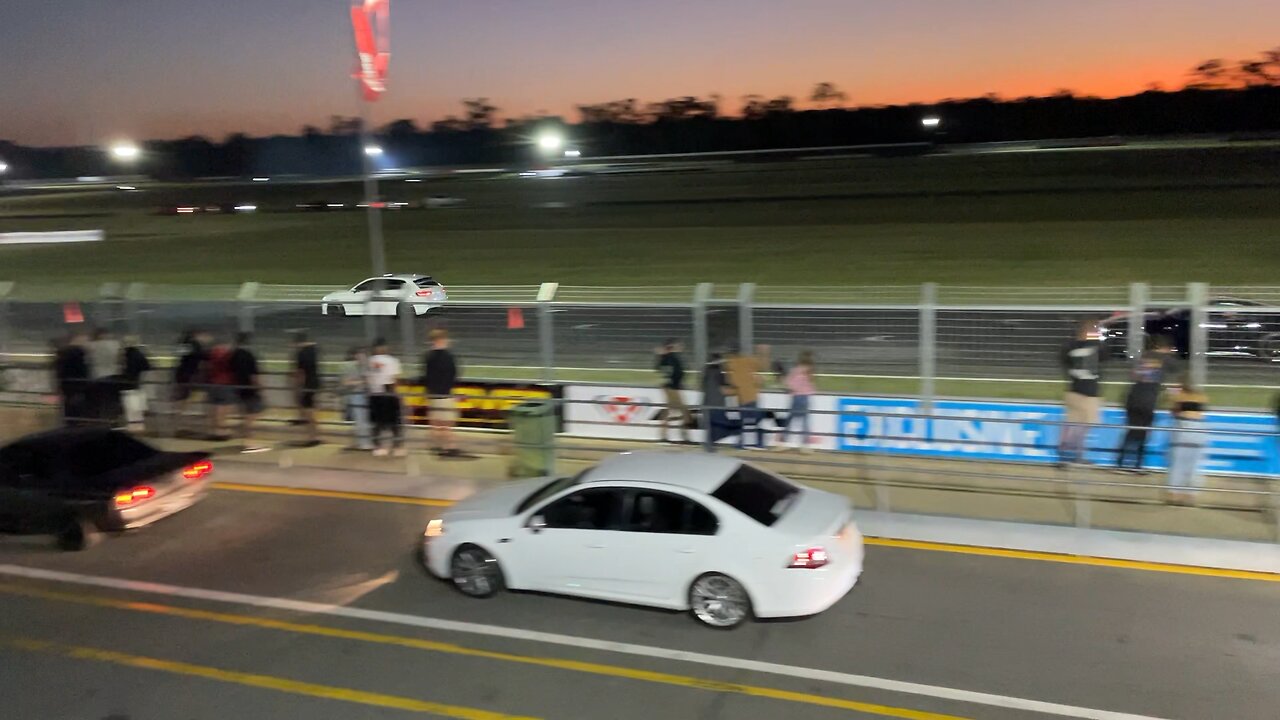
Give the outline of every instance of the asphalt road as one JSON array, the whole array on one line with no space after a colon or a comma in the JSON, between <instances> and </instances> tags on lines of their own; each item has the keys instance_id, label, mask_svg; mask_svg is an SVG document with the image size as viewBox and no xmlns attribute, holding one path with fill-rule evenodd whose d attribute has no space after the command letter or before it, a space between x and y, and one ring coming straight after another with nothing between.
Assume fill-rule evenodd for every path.
<instances>
[{"instance_id":1,"label":"asphalt road","mask_svg":"<svg viewBox=\"0 0 1280 720\"><path fill-rule=\"evenodd\" d=\"M816 351L821 373L908 378L919 376L919 316L915 309L840 310L764 307L753 310L754 342L772 345L774 357L791 364L802 350ZM1060 380L1060 350L1081 319L1099 317L1098 313L1018 310L1014 311L947 310L938 313L936 345L938 377ZM556 367L604 370L648 370L654 347L669 337L692 343L693 320L690 308L673 307L556 305L550 313ZM526 368L532 378L541 366L538 310L524 307L514 319L505 305L439 307L411 322L410 346L418 353L430 327L446 326L454 336L458 353L472 367ZM227 340L237 329L241 308L233 302L139 303L134 321L125 321L125 308L117 303L86 303L82 308L87 323L112 327L120 333L136 331L155 353L170 353L184 329L204 328ZM291 330L305 330L321 344L328 359L340 359L349 347L365 343L366 319L320 315L318 299L315 303L263 304L252 309L257 348L267 357L287 358ZM44 352L53 333L64 327L61 303L11 302L7 317L0 318L0 338L8 324L9 343L18 351ZM1222 384L1275 383L1276 365L1258 358L1210 358L1210 382ZM712 350L730 348L739 339L737 306L710 305L707 312L708 341ZM379 318L379 330L398 352L403 347L404 327L399 317ZM1115 380L1127 380L1127 366L1117 359L1108 370Z\"/></svg>"},{"instance_id":2,"label":"asphalt road","mask_svg":"<svg viewBox=\"0 0 1280 720\"><path fill-rule=\"evenodd\" d=\"M705 629L683 614L529 594L505 594L486 601L469 600L421 571L412 552L422 528L438 507L218 490L184 514L80 554L60 554L38 538L0 538L0 716L17 720L145 720L304 717L318 719L386 718L417 713L449 717L630 718L949 718L1139 717L1274 720L1279 702L1280 584L871 546L863 582L832 610L810 619L750 625L728 633ZM72 573L58 579L15 576L13 566ZM1028 709L1027 701L1065 705L1056 715ZM126 587L118 579L165 584Z\"/></svg>"}]
</instances>

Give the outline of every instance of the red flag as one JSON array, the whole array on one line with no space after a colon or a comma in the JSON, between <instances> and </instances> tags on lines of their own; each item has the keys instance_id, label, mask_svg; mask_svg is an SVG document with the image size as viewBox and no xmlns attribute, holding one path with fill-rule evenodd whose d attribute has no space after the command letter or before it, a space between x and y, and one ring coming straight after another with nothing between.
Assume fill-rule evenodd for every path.
<instances>
[{"instance_id":1,"label":"red flag","mask_svg":"<svg viewBox=\"0 0 1280 720\"><path fill-rule=\"evenodd\" d=\"M354 76L360 83L364 100L371 102L376 101L386 89L386 78L389 61L389 0L353 0L351 16L358 62Z\"/></svg>"},{"instance_id":2,"label":"red flag","mask_svg":"<svg viewBox=\"0 0 1280 720\"><path fill-rule=\"evenodd\" d=\"M523 329L525 326L522 308L518 307L512 307L508 309L507 329Z\"/></svg>"},{"instance_id":3,"label":"red flag","mask_svg":"<svg viewBox=\"0 0 1280 720\"><path fill-rule=\"evenodd\" d=\"M67 324L77 324L85 322L79 303L73 302L63 304L64 319Z\"/></svg>"}]
</instances>

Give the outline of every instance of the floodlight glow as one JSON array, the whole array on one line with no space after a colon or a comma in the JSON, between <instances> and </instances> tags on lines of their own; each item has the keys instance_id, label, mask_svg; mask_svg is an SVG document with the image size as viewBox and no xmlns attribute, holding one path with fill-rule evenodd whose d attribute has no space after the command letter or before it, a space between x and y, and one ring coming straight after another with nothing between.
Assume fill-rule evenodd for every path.
<instances>
[{"instance_id":1,"label":"floodlight glow","mask_svg":"<svg viewBox=\"0 0 1280 720\"><path fill-rule=\"evenodd\" d=\"M382 155L384 151L380 146L374 145L369 145L364 147L364 153L368 156L373 157L377 157Z\"/></svg>"},{"instance_id":2,"label":"floodlight glow","mask_svg":"<svg viewBox=\"0 0 1280 720\"><path fill-rule=\"evenodd\" d=\"M537 143L539 148L545 151L551 152L559 150L563 146L564 138L559 133L548 132L538 136Z\"/></svg>"},{"instance_id":3,"label":"floodlight glow","mask_svg":"<svg viewBox=\"0 0 1280 720\"><path fill-rule=\"evenodd\" d=\"M924 128L938 128L941 124L941 119L936 116L929 116L922 118L921 123Z\"/></svg>"},{"instance_id":4,"label":"floodlight glow","mask_svg":"<svg viewBox=\"0 0 1280 720\"><path fill-rule=\"evenodd\" d=\"M254 182L266 182L270 179L267 177L253 177L252 180Z\"/></svg>"},{"instance_id":5,"label":"floodlight glow","mask_svg":"<svg viewBox=\"0 0 1280 720\"><path fill-rule=\"evenodd\" d=\"M141 155L141 151L139 147L131 143L120 143L113 146L110 151L112 156L117 160L126 161L136 160Z\"/></svg>"},{"instance_id":6,"label":"floodlight glow","mask_svg":"<svg viewBox=\"0 0 1280 720\"><path fill-rule=\"evenodd\" d=\"M130 185L117 185L117 189L124 191L135 191L138 189L134 186Z\"/></svg>"},{"instance_id":7,"label":"floodlight glow","mask_svg":"<svg viewBox=\"0 0 1280 720\"><path fill-rule=\"evenodd\" d=\"M579 158L581 155L581 151L577 150L566 150L563 155L567 158Z\"/></svg>"},{"instance_id":8,"label":"floodlight glow","mask_svg":"<svg viewBox=\"0 0 1280 720\"><path fill-rule=\"evenodd\" d=\"M6 173L9 168L8 164L0 160L0 173Z\"/></svg>"},{"instance_id":9,"label":"floodlight glow","mask_svg":"<svg viewBox=\"0 0 1280 720\"><path fill-rule=\"evenodd\" d=\"M242 204L236 205L233 209L237 212L252 212L257 210L257 206L253 204Z\"/></svg>"}]
</instances>

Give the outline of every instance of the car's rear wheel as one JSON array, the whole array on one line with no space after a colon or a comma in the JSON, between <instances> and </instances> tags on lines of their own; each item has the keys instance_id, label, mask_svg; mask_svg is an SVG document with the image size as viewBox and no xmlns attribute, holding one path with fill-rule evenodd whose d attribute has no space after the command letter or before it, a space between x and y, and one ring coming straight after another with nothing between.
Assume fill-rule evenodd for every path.
<instances>
[{"instance_id":1,"label":"car's rear wheel","mask_svg":"<svg viewBox=\"0 0 1280 720\"><path fill-rule=\"evenodd\" d=\"M80 551L87 550L98 542L101 536L96 526L89 520L83 517L73 517L67 519L54 537L58 548L65 551Z\"/></svg>"},{"instance_id":2,"label":"car's rear wheel","mask_svg":"<svg viewBox=\"0 0 1280 720\"><path fill-rule=\"evenodd\" d=\"M451 560L450 569L450 577L455 587L464 594L476 598L489 598L504 588L503 574L497 560L485 550L475 545L464 545L456 550Z\"/></svg>"},{"instance_id":3,"label":"car's rear wheel","mask_svg":"<svg viewBox=\"0 0 1280 720\"><path fill-rule=\"evenodd\" d=\"M695 619L711 627L722 629L730 629L738 626L752 617L752 612L750 599L744 587L736 580L726 575L718 573L707 573L696 579L690 588L689 597L690 610Z\"/></svg>"}]
</instances>

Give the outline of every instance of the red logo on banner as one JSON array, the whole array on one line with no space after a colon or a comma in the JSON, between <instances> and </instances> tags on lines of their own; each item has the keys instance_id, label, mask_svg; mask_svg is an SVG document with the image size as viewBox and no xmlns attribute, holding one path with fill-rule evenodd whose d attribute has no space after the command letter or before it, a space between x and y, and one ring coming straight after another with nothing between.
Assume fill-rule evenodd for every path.
<instances>
[{"instance_id":1,"label":"red logo on banner","mask_svg":"<svg viewBox=\"0 0 1280 720\"><path fill-rule=\"evenodd\" d=\"M644 402L644 400L625 396L619 395L615 396L596 396L596 402L603 403L598 406L604 414L615 422L625 424L629 423L639 418L645 408L640 405L630 403Z\"/></svg>"},{"instance_id":2,"label":"red logo on banner","mask_svg":"<svg viewBox=\"0 0 1280 720\"><path fill-rule=\"evenodd\" d=\"M386 89L386 78L389 61L389 0L353 0L351 14L358 64L354 77L360 82L364 100L371 102L377 100Z\"/></svg>"}]
</instances>

